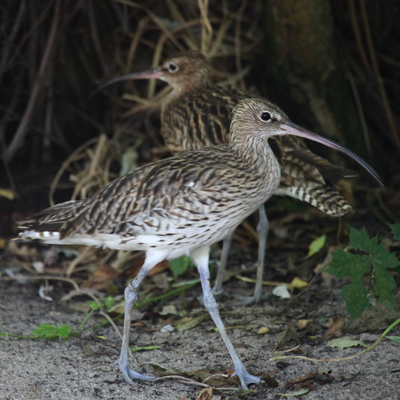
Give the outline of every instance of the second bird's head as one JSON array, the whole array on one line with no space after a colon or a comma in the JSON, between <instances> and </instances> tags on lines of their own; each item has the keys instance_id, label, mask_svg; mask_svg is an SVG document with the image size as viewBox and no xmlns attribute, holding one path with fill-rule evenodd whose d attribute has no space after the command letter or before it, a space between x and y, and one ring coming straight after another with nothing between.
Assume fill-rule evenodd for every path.
<instances>
[{"instance_id":1,"label":"second bird's head","mask_svg":"<svg viewBox=\"0 0 400 400\"><path fill-rule=\"evenodd\" d=\"M147 70L128 74L111 80L98 88L95 93L115 83L131 80L158 79L164 81L176 89L183 90L187 87L193 88L201 87L210 83L212 69L206 58L200 52L182 52L165 60L161 66Z\"/></svg>"}]
</instances>

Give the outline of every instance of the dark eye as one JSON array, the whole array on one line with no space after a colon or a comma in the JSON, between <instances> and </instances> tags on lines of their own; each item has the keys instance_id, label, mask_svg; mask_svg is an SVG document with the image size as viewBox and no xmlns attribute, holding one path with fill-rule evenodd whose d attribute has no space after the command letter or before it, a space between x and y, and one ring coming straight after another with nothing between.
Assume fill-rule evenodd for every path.
<instances>
[{"instance_id":1,"label":"dark eye","mask_svg":"<svg viewBox=\"0 0 400 400\"><path fill-rule=\"evenodd\" d=\"M261 120L264 121L270 121L272 118L270 113L268 112L262 112L261 115Z\"/></svg>"},{"instance_id":2,"label":"dark eye","mask_svg":"<svg viewBox=\"0 0 400 400\"><path fill-rule=\"evenodd\" d=\"M171 72L176 72L178 69L177 65L173 63L169 63L168 66L168 70Z\"/></svg>"}]
</instances>

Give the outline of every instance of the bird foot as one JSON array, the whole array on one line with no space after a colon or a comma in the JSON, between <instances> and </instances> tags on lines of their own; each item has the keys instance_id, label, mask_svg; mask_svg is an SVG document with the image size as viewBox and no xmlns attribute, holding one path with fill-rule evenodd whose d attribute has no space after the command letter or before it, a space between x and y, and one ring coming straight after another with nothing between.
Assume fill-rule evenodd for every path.
<instances>
[{"instance_id":1,"label":"bird foot","mask_svg":"<svg viewBox=\"0 0 400 400\"><path fill-rule=\"evenodd\" d=\"M231 305L235 306L244 306L252 304L256 304L269 297L270 297L270 294L266 294L262 295L244 296L233 295L231 296L238 300L236 302Z\"/></svg>"},{"instance_id":2,"label":"bird foot","mask_svg":"<svg viewBox=\"0 0 400 400\"><path fill-rule=\"evenodd\" d=\"M134 384L132 380L140 380L147 381L156 379L156 377L151 376L143 375L135 371L130 369L128 363L120 360L114 363L113 366L114 368L118 363L119 369L123 374L126 382L127 382L132 385Z\"/></svg>"},{"instance_id":3,"label":"bird foot","mask_svg":"<svg viewBox=\"0 0 400 400\"><path fill-rule=\"evenodd\" d=\"M243 390L248 390L248 386L246 385L253 384L259 384L264 382L259 377L252 375L248 373L244 366L241 363L236 369L232 376L237 376L239 379L241 383Z\"/></svg>"}]
</instances>

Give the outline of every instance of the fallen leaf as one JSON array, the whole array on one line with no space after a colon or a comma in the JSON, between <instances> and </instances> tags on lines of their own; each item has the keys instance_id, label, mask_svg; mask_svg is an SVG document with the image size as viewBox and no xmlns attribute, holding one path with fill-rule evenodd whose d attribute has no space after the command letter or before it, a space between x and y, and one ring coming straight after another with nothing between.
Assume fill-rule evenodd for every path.
<instances>
[{"instance_id":1,"label":"fallen leaf","mask_svg":"<svg viewBox=\"0 0 400 400\"><path fill-rule=\"evenodd\" d=\"M298 327L300 330L308 328L306 329L309 329L312 325L313 324L312 320L311 320L302 319L298 320Z\"/></svg>"},{"instance_id":2,"label":"fallen leaf","mask_svg":"<svg viewBox=\"0 0 400 400\"><path fill-rule=\"evenodd\" d=\"M0 188L0 196L3 197L7 198L9 200L14 200L15 198L15 193L10 189L8 189Z\"/></svg>"},{"instance_id":3,"label":"fallen leaf","mask_svg":"<svg viewBox=\"0 0 400 400\"><path fill-rule=\"evenodd\" d=\"M348 337L341 337L343 338L334 339L328 342L327 345L328 346L332 348L336 347L341 349L342 350L346 348L358 346L360 345L361 346L368 347L366 344L359 340L354 340Z\"/></svg>"},{"instance_id":4,"label":"fallen leaf","mask_svg":"<svg viewBox=\"0 0 400 400\"><path fill-rule=\"evenodd\" d=\"M290 290L292 290L296 288L299 289L303 289L309 286L309 285L307 282L300 279L296 277L295 277L290 284L287 285L287 288Z\"/></svg>"},{"instance_id":5,"label":"fallen leaf","mask_svg":"<svg viewBox=\"0 0 400 400\"><path fill-rule=\"evenodd\" d=\"M275 296L279 297L282 299L290 298L291 297L287 287L286 285L282 285L274 288L272 292Z\"/></svg>"},{"instance_id":6,"label":"fallen leaf","mask_svg":"<svg viewBox=\"0 0 400 400\"><path fill-rule=\"evenodd\" d=\"M276 350L277 348L281 348L284 344L291 341L292 340L296 340L300 337L298 333L290 323L289 326L283 331L277 335L277 341L275 346Z\"/></svg>"},{"instance_id":7,"label":"fallen leaf","mask_svg":"<svg viewBox=\"0 0 400 400\"><path fill-rule=\"evenodd\" d=\"M119 273L112 267L108 265L102 265L96 269L91 277L87 281L83 282L82 287L89 288L95 288L99 290L107 289L109 285L113 284L113 280L119 278Z\"/></svg>"},{"instance_id":8,"label":"fallen leaf","mask_svg":"<svg viewBox=\"0 0 400 400\"><path fill-rule=\"evenodd\" d=\"M153 276L153 279L157 287L157 288L161 289L165 292L166 291L170 288L170 285L168 280L168 276L166 272L163 272Z\"/></svg>"},{"instance_id":9,"label":"fallen leaf","mask_svg":"<svg viewBox=\"0 0 400 400\"><path fill-rule=\"evenodd\" d=\"M325 234L321 236L312 241L310 245L309 246L309 252L307 256L308 257L310 257L316 254L322 250L325 244L326 240L326 236Z\"/></svg>"},{"instance_id":10,"label":"fallen leaf","mask_svg":"<svg viewBox=\"0 0 400 400\"><path fill-rule=\"evenodd\" d=\"M166 305L168 306L164 306L161 312L158 313L161 315L167 315L171 314L173 315L177 315L178 313L175 306L173 305Z\"/></svg>"},{"instance_id":11,"label":"fallen leaf","mask_svg":"<svg viewBox=\"0 0 400 400\"><path fill-rule=\"evenodd\" d=\"M204 389L200 392L200 393L197 399L198 400L211 400L213 396L213 388L209 387Z\"/></svg>"},{"instance_id":12,"label":"fallen leaf","mask_svg":"<svg viewBox=\"0 0 400 400\"><path fill-rule=\"evenodd\" d=\"M261 327L257 333L258 334L265 334L269 332L269 328L265 327L262 327L262 329Z\"/></svg>"},{"instance_id":13,"label":"fallen leaf","mask_svg":"<svg viewBox=\"0 0 400 400\"><path fill-rule=\"evenodd\" d=\"M198 325L206 319L210 318L209 314L205 314L198 317L192 318L186 317L182 319L177 323L176 327L179 332L183 332L194 327Z\"/></svg>"},{"instance_id":14,"label":"fallen leaf","mask_svg":"<svg viewBox=\"0 0 400 400\"><path fill-rule=\"evenodd\" d=\"M8 247L8 251L12 254L20 257L26 259L33 260L37 260L41 258L41 256L37 248L33 246L29 246L28 244L24 244L20 246L16 241L10 241Z\"/></svg>"},{"instance_id":15,"label":"fallen leaf","mask_svg":"<svg viewBox=\"0 0 400 400\"><path fill-rule=\"evenodd\" d=\"M316 378L317 374L316 372L311 372L293 379L289 381L289 385L294 385L303 382L307 380L313 380Z\"/></svg>"},{"instance_id":16,"label":"fallen leaf","mask_svg":"<svg viewBox=\"0 0 400 400\"><path fill-rule=\"evenodd\" d=\"M337 372L332 372L331 374L335 380L339 382L344 381L352 381L358 376L359 372L355 373L349 372L348 371L343 373Z\"/></svg>"},{"instance_id":17,"label":"fallen leaf","mask_svg":"<svg viewBox=\"0 0 400 400\"><path fill-rule=\"evenodd\" d=\"M276 393L274 394L278 396L291 397L300 396L308 393L309 391L309 389L301 389L301 390L292 393L284 394Z\"/></svg>"},{"instance_id":18,"label":"fallen leaf","mask_svg":"<svg viewBox=\"0 0 400 400\"><path fill-rule=\"evenodd\" d=\"M132 353L133 352L141 351L146 350L153 350L161 348L163 346L149 346L145 347L135 347L130 349Z\"/></svg>"},{"instance_id":19,"label":"fallen leaf","mask_svg":"<svg viewBox=\"0 0 400 400\"><path fill-rule=\"evenodd\" d=\"M168 325L163 326L160 331L164 333L168 333L174 331L174 327L172 325L168 324Z\"/></svg>"},{"instance_id":20,"label":"fallen leaf","mask_svg":"<svg viewBox=\"0 0 400 400\"><path fill-rule=\"evenodd\" d=\"M400 343L400 336L386 336L386 338L387 338L394 341L398 343Z\"/></svg>"},{"instance_id":21,"label":"fallen leaf","mask_svg":"<svg viewBox=\"0 0 400 400\"><path fill-rule=\"evenodd\" d=\"M341 336L341 330L343 329L344 325L344 321L342 317L332 317L329 321L327 326L329 328L326 334L326 336L328 339L332 337L335 333L335 336Z\"/></svg>"}]
</instances>

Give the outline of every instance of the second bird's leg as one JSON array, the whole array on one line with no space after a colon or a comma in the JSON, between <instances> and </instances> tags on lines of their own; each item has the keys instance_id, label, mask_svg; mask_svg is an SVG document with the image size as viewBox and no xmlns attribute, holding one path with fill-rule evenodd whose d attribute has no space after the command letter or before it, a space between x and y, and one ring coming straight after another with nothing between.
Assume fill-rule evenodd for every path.
<instances>
[{"instance_id":1,"label":"second bird's leg","mask_svg":"<svg viewBox=\"0 0 400 400\"><path fill-rule=\"evenodd\" d=\"M135 371L130 369L128 361L129 349L129 338L132 312L133 306L137 298L140 285L147 274L157 263L164 260L164 255L157 253L158 254L146 255L146 260L138 274L129 284L125 290L125 312L123 333L123 337L120 356L118 363L120 371L122 372L127 382L133 384L133 379L142 380L150 380L155 379L155 377L143 375Z\"/></svg>"},{"instance_id":2,"label":"second bird's leg","mask_svg":"<svg viewBox=\"0 0 400 400\"><path fill-rule=\"evenodd\" d=\"M240 300L234 304L241 305L246 305L260 302L262 298L262 287L265 255L266 245L269 229L269 222L266 214L264 205L259 207L259 222L257 226L257 231L259 240L258 247L258 255L257 272L256 283L254 292L253 296L245 297L239 297Z\"/></svg>"},{"instance_id":3,"label":"second bird's leg","mask_svg":"<svg viewBox=\"0 0 400 400\"><path fill-rule=\"evenodd\" d=\"M232 344L227 334L223 323L220 317L217 304L214 298L211 290L208 261L209 261L209 246L205 246L192 251L191 254L192 258L199 272L203 291L204 300L204 304L219 331L224 342L229 352L235 367L235 373L232 375L238 377L244 390L248 390L248 384L254 383L259 384L261 379L248 373L246 369L240 360L233 345Z\"/></svg>"},{"instance_id":4,"label":"second bird's leg","mask_svg":"<svg viewBox=\"0 0 400 400\"><path fill-rule=\"evenodd\" d=\"M217 278L216 276L215 284L212 290L213 294L217 296L221 294L223 292L223 288L222 287L224 275L227 263L228 256L234 232L233 232L227 236L223 241L223 245L220 263L217 273Z\"/></svg>"},{"instance_id":5,"label":"second bird's leg","mask_svg":"<svg viewBox=\"0 0 400 400\"><path fill-rule=\"evenodd\" d=\"M261 302L262 295L262 291L263 277L265 257L266 244L269 230L270 226L269 221L266 214L264 205L261 205L259 209L259 222L257 226L257 231L259 238L258 256L257 277L255 289L254 294L254 299L255 303Z\"/></svg>"}]
</instances>

